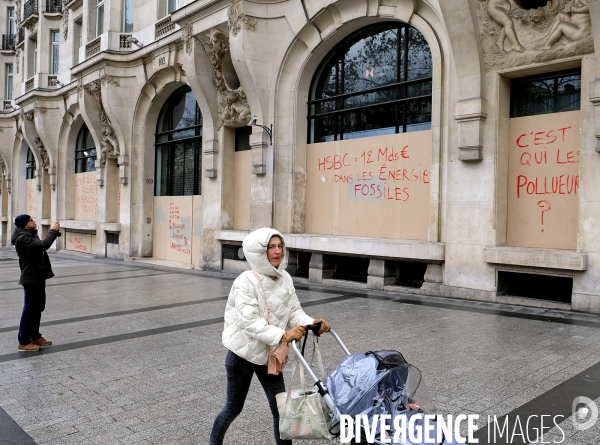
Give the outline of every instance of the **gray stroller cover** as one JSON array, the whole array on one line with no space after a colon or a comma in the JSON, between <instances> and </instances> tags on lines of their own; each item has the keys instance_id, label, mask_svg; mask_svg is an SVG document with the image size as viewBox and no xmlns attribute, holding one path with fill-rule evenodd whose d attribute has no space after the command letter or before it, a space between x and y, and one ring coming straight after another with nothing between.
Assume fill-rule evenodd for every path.
<instances>
[{"instance_id":1,"label":"gray stroller cover","mask_svg":"<svg viewBox=\"0 0 600 445\"><path fill-rule=\"evenodd\" d=\"M420 437L421 441L411 441L409 433L405 431L404 437L398 433L398 440L394 441L395 432L393 420L395 416L405 416L403 420L408 427L411 417L421 412L428 414L435 414L435 408L432 400L421 380L421 372L415 367L407 363L398 351L377 351L375 352L358 353L346 357L326 379L324 383L338 410L340 415L350 415L354 420L358 414L366 416L370 425L374 427L374 443L382 443L379 422L373 423L374 415L391 415L392 420L386 422L390 427L385 437L395 444L412 445L431 444L431 441L425 442L424 431L424 423L427 422L435 433L429 433L429 438L434 438L437 426L435 420L415 419L413 429L421 429L421 434L414 430L412 437ZM448 445L458 444L453 434L445 434L443 441L437 443ZM333 418L329 429L336 434L340 428L340 418ZM410 402L419 405L419 411L407 409ZM366 438L363 431L361 443L367 443Z\"/></svg>"}]
</instances>

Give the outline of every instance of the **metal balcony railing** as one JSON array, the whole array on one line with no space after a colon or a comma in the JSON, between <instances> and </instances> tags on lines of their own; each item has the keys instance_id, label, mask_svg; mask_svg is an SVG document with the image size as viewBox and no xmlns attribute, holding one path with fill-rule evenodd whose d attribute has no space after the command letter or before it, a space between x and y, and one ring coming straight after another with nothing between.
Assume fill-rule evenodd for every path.
<instances>
[{"instance_id":1,"label":"metal balcony railing","mask_svg":"<svg viewBox=\"0 0 600 445\"><path fill-rule=\"evenodd\" d=\"M24 9L23 20L25 20L31 16L39 13L38 10L38 1L36 0L28 0L24 5Z\"/></svg>"},{"instance_id":2,"label":"metal balcony railing","mask_svg":"<svg viewBox=\"0 0 600 445\"><path fill-rule=\"evenodd\" d=\"M9 35L3 35L2 38L2 45L1 49L4 50L14 51L15 49L15 37L14 33Z\"/></svg>"},{"instance_id":3,"label":"metal balcony railing","mask_svg":"<svg viewBox=\"0 0 600 445\"><path fill-rule=\"evenodd\" d=\"M50 88L54 88L59 86L58 82L58 78L57 75L49 75L48 78L48 87Z\"/></svg>"},{"instance_id":4,"label":"metal balcony railing","mask_svg":"<svg viewBox=\"0 0 600 445\"><path fill-rule=\"evenodd\" d=\"M60 0L46 0L46 12L51 13L58 13L62 12L62 1Z\"/></svg>"},{"instance_id":5,"label":"metal balcony railing","mask_svg":"<svg viewBox=\"0 0 600 445\"><path fill-rule=\"evenodd\" d=\"M24 28L19 28L15 41L15 45L18 45L24 42L25 38L25 35Z\"/></svg>"},{"instance_id":6,"label":"metal balcony railing","mask_svg":"<svg viewBox=\"0 0 600 445\"><path fill-rule=\"evenodd\" d=\"M10 111L14 109L14 107L12 101L13 100L3 100L3 111Z\"/></svg>"},{"instance_id":7,"label":"metal balcony railing","mask_svg":"<svg viewBox=\"0 0 600 445\"><path fill-rule=\"evenodd\" d=\"M159 39L159 38L172 32L175 28L175 24L171 20L171 16L169 16L155 23L155 39Z\"/></svg>"}]
</instances>

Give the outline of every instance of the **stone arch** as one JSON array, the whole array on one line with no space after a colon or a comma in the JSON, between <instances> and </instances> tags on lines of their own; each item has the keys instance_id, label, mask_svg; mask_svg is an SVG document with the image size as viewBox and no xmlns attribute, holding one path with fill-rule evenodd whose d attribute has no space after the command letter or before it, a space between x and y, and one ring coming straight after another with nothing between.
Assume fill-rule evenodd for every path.
<instances>
[{"instance_id":1,"label":"stone arch","mask_svg":"<svg viewBox=\"0 0 600 445\"><path fill-rule=\"evenodd\" d=\"M133 118L133 134L131 151L132 157L137 162L132 162L131 168L132 180L132 201L141 204L131 207L131 250L133 255L143 257L152 256L152 224L147 223L148 218L153 219L153 207L154 185L146 184L146 178L154 178L155 152L147 147L154 147L154 143L157 119L162 107L172 94L179 88L183 86L189 86L186 76L181 71L170 66L155 73L144 85L135 107L135 112ZM195 97L204 119L210 127L213 121L208 104L198 96L196 91L192 88ZM208 116L203 115L208 109Z\"/></svg>"},{"instance_id":2,"label":"stone arch","mask_svg":"<svg viewBox=\"0 0 600 445\"><path fill-rule=\"evenodd\" d=\"M30 145L21 128L17 133L14 140L12 158L12 176L14 179L12 182L12 205L14 216L21 213L28 213L26 210L27 195L26 182L26 176L24 170L27 157L27 147L31 150L36 163L37 168L40 164L40 158L36 150ZM38 215L36 211L36 215L30 215L37 219Z\"/></svg>"},{"instance_id":3,"label":"stone arch","mask_svg":"<svg viewBox=\"0 0 600 445\"><path fill-rule=\"evenodd\" d=\"M286 204L275 202L275 227L294 233L304 233L306 175L307 117L307 103L311 82L320 63L332 48L350 34L366 26L386 21L399 21L409 24L422 33L430 48L433 61L432 126L432 151L429 241L439 241L440 163L443 143L441 134L444 127L447 113L444 92L448 74L448 51L443 36L438 35L434 30L445 28L438 14L430 5L422 4L417 14L413 1L399 0L395 15L391 15L387 9L380 8L377 15L355 17L355 13L344 13L336 7L340 3L342 9L348 6L338 2L330 5L313 20L322 26L317 26L326 37L320 44L314 45L315 41L306 39L307 31L301 31L290 46L282 64L277 83L275 107L275 116L285 116L277 120L276 125L279 143L275 156L286 156L290 159L285 170L276 174L277 188L281 187L290 190L290 198ZM285 208L285 212L278 212L277 208Z\"/></svg>"},{"instance_id":4,"label":"stone arch","mask_svg":"<svg viewBox=\"0 0 600 445\"><path fill-rule=\"evenodd\" d=\"M58 207L57 211L59 219L71 220L74 219L74 210L75 192L74 188L69 185L68 180L75 171L74 156L76 141L80 130L83 125L87 125L96 146L98 148L100 140L93 126L86 122L84 114L82 113L78 102L70 105L64 114L59 132L59 162L57 166L58 174L58 188L64 195L58 201Z\"/></svg>"}]
</instances>

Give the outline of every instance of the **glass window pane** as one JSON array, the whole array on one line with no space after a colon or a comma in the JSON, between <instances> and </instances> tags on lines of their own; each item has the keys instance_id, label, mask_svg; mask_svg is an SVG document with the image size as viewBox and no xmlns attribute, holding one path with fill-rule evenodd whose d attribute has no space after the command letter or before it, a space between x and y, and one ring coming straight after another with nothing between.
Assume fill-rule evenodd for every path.
<instances>
[{"instance_id":1,"label":"glass window pane","mask_svg":"<svg viewBox=\"0 0 600 445\"><path fill-rule=\"evenodd\" d=\"M52 61L51 74L57 74L59 69L59 45L57 44L53 44L52 47Z\"/></svg>"},{"instance_id":2,"label":"glass window pane","mask_svg":"<svg viewBox=\"0 0 600 445\"><path fill-rule=\"evenodd\" d=\"M96 36L100 36L103 32L104 12L104 4L102 4L97 6L97 29Z\"/></svg>"},{"instance_id":3,"label":"glass window pane","mask_svg":"<svg viewBox=\"0 0 600 445\"><path fill-rule=\"evenodd\" d=\"M311 119L311 134L310 143L330 142L336 140L336 122L339 118L339 116L335 115L333 116L329 116ZM339 133L337 139L340 139Z\"/></svg>"},{"instance_id":4,"label":"glass window pane","mask_svg":"<svg viewBox=\"0 0 600 445\"><path fill-rule=\"evenodd\" d=\"M322 67L317 72L316 76L318 80L313 87L312 100L330 97L340 94L338 90L339 86L339 81L338 77L340 64L336 51L330 55L329 61L323 63Z\"/></svg>"},{"instance_id":5,"label":"glass window pane","mask_svg":"<svg viewBox=\"0 0 600 445\"><path fill-rule=\"evenodd\" d=\"M343 139L350 139L377 136L388 134L394 134L396 131L396 118L395 105L385 106L374 107L367 110L345 113L343 117Z\"/></svg>"},{"instance_id":6,"label":"glass window pane","mask_svg":"<svg viewBox=\"0 0 600 445\"><path fill-rule=\"evenodd\" d=\"M557 79L557 89L556 112L563 112L576 110L580 110L581 86L581 75L575 76L568 76Z\"/></svg>"},{"instance_id":7,"label":"glass window pane","mask_svg":"<svg viewBox=\"0 0 600 445\"><path fill-rule=\"evenodd\" d=\"M515 117L535 115L559 112L571 111L580 109L581 87L581 76L580 72L571 72L565 73L559 73L542 78L520 79L514 80L511 84L512 94L511 117Z\"/></svg>"},{"instance_id":8,"label":"glass window pane","mask_svg":"<svg viewBox=\"0 0 600 445\"><path fill-rule=\"evenodd\" d=\"M132 32L133 30L134 7L134 0L124 0L124 19L123 32Z\"/></svg>"},{"instance_id":9,"label":"glass window pane","mask_svg":"<svg viewBox=\"0 0 600 445\"><path fill-rule=\"evenodd\" d=\"M398 98L397 93L397 87L393 87L390 89L384 90L371 93L354 96L349 97L344 99L344 109L353 108L363 106L371 105L379 103L392 101Z\"/></svg>"},{"instance_id":10,"label":"glass window pane","mask_svg":"<svg viewBox=\"0 0 600 445\"><path fill-rule=\"evenodd\" d=\"M406 131L409 132L427 130L431 129L431 100L423 100L421 101L417 101L411 102L406 105Z\"/></svg>"},{"instance_id":11,"label":"glass window pane","mask_svg":"<svg viewBox=\"0 0 600 445\"><path fill-rule=\"evenodd\" d=\"M178 129L187 128L196 125L196 101L193 94L190 90L182 97L180 102L173 108L173 121L174 129Z\"/></svg>"},{"instance_id":12,"label":"glass window pane","mask_svg":"<svg viewBox=\"0 0 600 445\"><path fill-rule=\"evenodd\" d=\"M185 152L185 162L184 185L184 195L194 195L195 182L194 178L195 168L195 144L192 142L183 143Z\"/></svg>"},{"instance_id":13,"label":"glass window pane","mask_svg":"<svg viewBox=\"0 0 600 445\"><path fill-rule=\"evenodd\" d=\"M330 101L326 101L317 103L310 106L310 114L312 115L330 112L336 110L336 102L337 101L334 100Z\"/></svg>"},{"instance_id":14,"label":"glass window pane","mask_svg":"<svg viewBox=\"0 0 600 445\"><path fill-rule=\"evenodd\" d=\"M380 31L373 35L373 28L357 35L346 43L346 53L344 57L343 93L349 93L377 87L397 82L398 44L398 28L393 24L393 28ZM389 25L383 25L374 29L380 29Z\"/></svg>"},{"instance_id":15,"label":"glass window pane","mask_svg":"<svg viewBox=\"0 0 600 445\"><path fill-rule=\"evenodd\" d=\"M167 0L167 14L171 14L173 12L177 9L177 0Z\"/></svg>"},{"instance_id":16,"label":"glass window pane","mask_svg":"<svg viewBox=\"0 0 600 445\"><path fill-rule=\"evenodd\" d=\"M191 129L173 132L171 135L171 140L175 140L189 138L194 137L196 134L195 129Z\"/></svg>"},{"instance_id":17,"label":"glass window pane","mask_svg":"<svg viewBox=\"0 0 600 445\"><path fill-rule=\"evenodd\" d=\"M424 36L417 30L413 28L408 28L408 50L407 57L407 80L413 80L432 76L432 59L430 49Z\"/></svg>"},{"instance_id":18,"label":"glass window pane","mask_svg":"<svg viewBox=\"0 0 600 445\"><path fill-rule=\"evenodd\" d=\"M184 144L173 144L170 151L171 159L170 158L171 166L171 176L170 180L171 196L180 196L184 195L184 185L185 163L185 148Z\"/></svg>"}]
</instances>

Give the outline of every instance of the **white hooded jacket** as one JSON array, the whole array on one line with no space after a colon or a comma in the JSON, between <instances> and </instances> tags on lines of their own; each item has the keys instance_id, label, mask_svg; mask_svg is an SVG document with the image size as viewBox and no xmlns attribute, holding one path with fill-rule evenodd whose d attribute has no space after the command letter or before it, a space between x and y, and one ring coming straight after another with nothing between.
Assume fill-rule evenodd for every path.
<instances>
[{"instance_id":1,"label":"white hooded jacket","mask_svg":"<svg viewBox=\"0 0 600 445\"><path fill-rule=\"evenodd\" d=\"M224 328L222 339L223 345L237 355L252 363L266 366L268 359L268 346L277 347L285 331L297 325L311 325L314 319L305 314L301 307L294 288L291 276L286 272L287 256L284 240L280 232L270 228L262 228L248 234L243 241L243 250L246 258L253 270L257 272L264 289L264 295L257 277L250 271L243 272L234 282L229 295L226 307ZM279 236L283 244L282 258L279 266L276 268L270 264L267 258L267 245L272 236ZM265 303L265 297L269 311L268 315ZM270 317L270 324L266 321ZM275 281L270 277L276 277Z\"/></svg>"}]
</instances>

